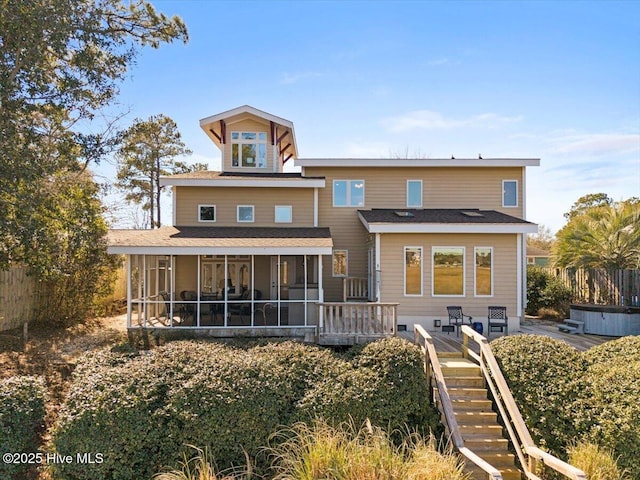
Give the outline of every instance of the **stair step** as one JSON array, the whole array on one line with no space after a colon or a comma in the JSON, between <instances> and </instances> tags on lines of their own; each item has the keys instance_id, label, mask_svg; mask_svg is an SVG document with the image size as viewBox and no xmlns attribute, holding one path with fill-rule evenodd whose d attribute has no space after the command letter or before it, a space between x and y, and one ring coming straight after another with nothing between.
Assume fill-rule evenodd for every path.
<instances>
[{"instance_id":1,"label":"stair step","mask_svg":"<svg viewBox=\"0 0 640 480\"><path fill-rule=\"evenodd\" d=\"M487 473L478 467L468 462L466 463L465 472L472 474L472 480L487 480ZM503 480L521 480L522 474L519 470L514 467L508 468L501 468L495 467L501 472Z\"/></svg>"},{"instance_id":2,"label":"stair step","mask_svg":"<svg viewBox=\"0 0 640 480\"><path fill-rule=\"evenodd\" d=\"M477 452L478 456L479 456L490 464L497 468L506 467L514 467L515 456L512 454L504 451L500 452L486 451Z\"/></svg>"},{"instance_id":3,"label":"stair step","mask_svg":"<svg viewBox=\"0 0 640 480\"><path fill-rule=\"evenodd\" d=\"M485 398L456 397L451 399L454 411L467 411L471 410L486 411L492 411L492 402Z\"/></svg>"},{"instance_id":4,"label":"stair step","mask_svg":"<svg viewBox=\"0 0 640 480\"><path fill-rule=\"evenodd\" d=\"M440 363L442 372L445 377L458 376L481 376L481 370L478 365L466 359L460 358L441 358Z\"/></svg>"},{"instance_id":5,"label":"stair step","mask_svg":"<svg viewBox=\"0 0 640 480\"><path fill-rule=\"evenodd\" d=\"M455 387L447 388L450 398L454 398L459 399L464 398L468 398L487 399L487 390L484 388L477 388Z\"/></svg>"},{"instance_id":6,"label":"stair step","mask_svg":"<svg viewBox=\"0 0 640 480\"><path fill-rule=\"evenodd\" d=\"M477 452L486 451L507 451L508 447L508 441L501 436L489 437L486 435L473 435L472 434L464 436L465 447L466 446L473 451Z\"/></svg>"},{"instance_id":7,"label":"stair step","mask_svg":"<svg viewBox=\"0 0 640 480\"><path fill-rule=\"evenodd\" d=\"M454 410L455 415L458 423L473 424L497 424L497 416L495 412L471 411L458 411Z\"/></svg>"},{"instance_id":8,"label":"stair step","mask_svg":"<svg viewBox=\"0 0 640 480\"><path fill-rule=\"evenodd\" d=\"M439 359L446 358L462 358L463 356L462 352L441 352L437 354L437 358Z\"/></svg>"},{"instance_id":9,"label":"stair step","mask_svg":"<svg viewBox=\"0 0 640 480\"><path fill-rule=\"evenodd\" d=\"M445 384L449 387L461 387L480 388L484 388L484 378L479 376L454 376L452 377L445 377Z\"/></svg>"},{"instance_id":10,"label":"stair step","mask_svg":"<svg viewBox=\"0 0 640 480\"><path fill-rule=\"evenodd\" d=\"M482 424L460 424L459 422L458 426L464 438L469 434L476 435L495 436L502 437L502 428L500 425Z\"/></svg>"}]
</instances>

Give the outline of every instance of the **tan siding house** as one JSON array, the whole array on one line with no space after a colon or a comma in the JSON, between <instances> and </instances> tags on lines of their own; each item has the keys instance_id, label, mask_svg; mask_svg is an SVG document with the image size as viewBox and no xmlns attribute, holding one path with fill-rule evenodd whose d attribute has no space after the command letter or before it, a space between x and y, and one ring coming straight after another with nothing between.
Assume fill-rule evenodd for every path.
<instances>
[{"instance_id":1,"label":"tan siding house","mask_svg":"<svg viewBox=\"0 0 640 480\"><path fill-rule=\"evenodd\" d=\"M526 167L539 165L539 159L299 159L293 122L245 105L201 120L199 125L222 152L222 172L198 172L162 177L161 183L174 189L174 226L144 231L111 231L109 251L126 255L129 272L128 315L130 328L195 330L210 335L295 336L322 343L354 343L397 333L398 329L418 323L431 330L447 323L446 306L461 305L467 313L486 325L487 307L493 305L507 306L511 331L517 331L525 306L525 234L537 232L537 226L526 221ZM285 172L284 166L295 162L301 173Z\"/></svg>"}]
</instances>

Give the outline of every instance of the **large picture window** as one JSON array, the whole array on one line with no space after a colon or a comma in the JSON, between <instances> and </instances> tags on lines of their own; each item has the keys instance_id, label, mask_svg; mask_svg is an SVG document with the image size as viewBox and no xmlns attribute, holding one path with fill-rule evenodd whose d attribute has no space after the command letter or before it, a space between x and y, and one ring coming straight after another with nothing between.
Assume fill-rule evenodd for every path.
<instances>
[{"instance_id":1,"label":"large picture window","mask_svg":"<svg viewBox=\"0 0 640 480\"><path fill-rule=\"evenodd\" d=\"M464 296L464 280L465 276L464 261L465 251L464 247L433 247L433 253L432 272L433 276L432 287L434 296Z\"/></svg>"},{"instance_id":2,"label":"large picture window","mask_svg":"<svg viewBox=\"0 0 640 480\"><path fill-rule=\"evenodd\" d=\"M490 247L475 247L475 296L493 296L493 249Z\"/></svg>"},{"instance_id":3,"label":"large picture window","mask_svg":"<svg viewBox=\"0 0 640 480\"><path fill-rule=\"evenodd\" d=\"M422 247L404 247L404 254L405 260L404 269L404 292L405 296L422 296L423 275L422 272Z\"/></svg>"},{"instance_id":4,"label":"large picture window","mask_svg":"<svg viewBox=\"0 0 640 480\"><path fill-rule=\"evenodd\" d=\"M267 134L264 132L231 132L232 162L232 166L239 167L266 168L266 154Z\"/></svg>"},{"instance_id":5,"label":"large picture window","mask_svg":"<svg viewBox=\"0 0 640 480\"><path fill-rule=\"evenodd\" d=\"M348 250L334 250L333 255L333 264L332 273L334 277L346 277L348 274Z\"/></svg>"},{"instance_id":6,"label":"large picture window","mask_svg":"<svg viewBox=\"0 0 640 480\"><path fill-rule=\"evenodd\" d=\"M503 188L503 207L518 207L518 184L517 180L505 180L502 182Z\"/></svg>"},{"instance_id":7,"label":"large picture window","mask_svg":"<svg viewBox=\"0 0 640 480\"><path fill-rule=\"evenodd\" d=\"M364 180L333 180L333 207L355 207L364 206L365 184Z\"/></svg>"}]
</instances>

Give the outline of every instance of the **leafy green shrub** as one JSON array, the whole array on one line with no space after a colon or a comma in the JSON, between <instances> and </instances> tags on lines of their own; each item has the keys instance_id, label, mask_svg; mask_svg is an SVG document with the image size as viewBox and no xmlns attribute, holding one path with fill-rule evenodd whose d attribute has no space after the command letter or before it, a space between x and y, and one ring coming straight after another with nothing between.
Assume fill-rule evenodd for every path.
<instances>
[{"instance_id":1,"label":"leafy green shrub","mask_svg":"<svg viewBox=\"0 0 640 480\"><path fill-rule=\"evenodd\" d=\"M527 302L526 313L530 315L537 315L541 309L554 310L566 318L569 312L569 308L572 297L571 289L566 286L561 280L548 273L543 269L535 267L527 267Z\"/></svg>"},{"instance_id":2,"label":"leafy green shrub","mask_svg":"<svg viewBox=\"0 0 640 480\"><path fill-rule=\"evenodd\" d=\"M435 431L439 425L438 414L429 403L426 394L426 382L420 349L406 340L395 338L391 338L371 343L362 348L351 362L345 362L340 372L336 375L325 376L315 388L309 390L299 404L299 419L308 422L315 418L326 418L338 423L352 420L360 425L368 418L373 424L392 429L400 429L407 426L418 426Z\"/></svg>"},{"instance_id":3,"label":"leafy green shrub","mask_svg":"<svg viewBox=\"0 0 640 480\"><path fill-rule=\"evenodd\" d=\"M45 406L48 396L44 379L40 377L24 376L15 376L0 381L0 453L36 453L40 447L39 435L44 426ZM2 462L0 464L0 478L23 478L30 465L24 462L14 464Z\"/></svg>"},{"instance_id":4,"label":"leafy green shrub","mask_svg":"<svg viewBox=\"0 0 640 480\"><path fill-rule=\"evenodd\" d=\"M592 365L588 370L587 381L591 383L591 395L584 401L589 403L594 412L595 423L588 434L588 438L612 449L619 458L618 462L621 467L629 471L631 478L640 478L640 401L640 361L625 362L601 363Z\"/></svg>"},{"instance_id":5,"label":"leafy green shrub","mask_svg":"<svg viewBox=\"0 0 640 480\"><path fill-rule=\"evenodd\" d=\"M542 300L544 287L546 287L549 276L544 270L536 267L527 267L527 300L526 313L530 315L536 315L538 311L543 305Z\"/></svg>"},{"instance_id":6,"label":"leafy green shrub","mask_svg":"<svg viewBox=\"0 0 640 480\"><path fill-rule=\"evenodd\" d=\"M499 338L490 343L492 348L535 442L547 448L556 454L562 453L583 427L585 421L580 394L588 388L584 380L585 366L581 354L568 344L545 336L527 335L518 335Z\"/></svg>"},{"instance_id":7,"label":"leafy green shrub","mask_svg":"<svg viewBox=\"0 0 640 480\"><path fill-rule=\"evenodd\" d=\"M206 446L223 470L246 462L245 452L255 457L278 426L290 424L297 418L311 419L317 414L333 419L373 417L381 425L403 426L424 418L428 402L419 350L408 342L400 340L372 347L372 354L367 357L366 348L350 362L340 359L328 350L292 342L237 348L213 343L173 342L150 351L120 353L105 351L82 360L74 372L73 382L54 433L54 446L59 453L65 455L81 452L103 453L104 463L91 465L67 464L55 466L61 479L113 479L148 478L165 465L177 465L183 457L187 444ZM255 465L259 470L265 466L258 457Z\"/></svg>"},{"instance_id":8,"label":"leafy green shrub","mask_svg":"<svg viewBox=\"0 0 640 480\"><path fill-rule=\"evenodd\" d=\"M624 474L618 466L613 452L609 449L601 447L594 443L585 442L581 442L576 445L572 446L568 449L568 462L572 465L582 470L586 475L589 480L622 480L625 478Z\"/></svg>"},{"instance_id":9,"label":"leafy green shrub","mask_svg":"<svg viewBox=\"0 0 640 480\"><path fill-rule=\"evenodd\" d=\"M607 363L613 362L625 364L631 362L640 361L640 336L627 336L615 340L609 341L597 346L591 348L583 353L584 357L590 364Z\"/></svg>"}]
</instances>

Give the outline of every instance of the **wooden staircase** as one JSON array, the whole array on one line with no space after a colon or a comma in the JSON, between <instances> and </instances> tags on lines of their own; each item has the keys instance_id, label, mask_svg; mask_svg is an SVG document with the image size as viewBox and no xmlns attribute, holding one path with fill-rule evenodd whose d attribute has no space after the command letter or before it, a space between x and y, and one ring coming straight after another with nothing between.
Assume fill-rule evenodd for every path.
<instances>
[{"instance_id":1,"label":"wooden staircase","mask_svg":"<svg viewBox=\"0 0 640 480\"><path fill-rule=\"evenodd\" d=\"M497 419L497 415L492 409L492 403L488 398L488 394L480 368L477 364L463 358L462 353L440 353L438 357L449 395L451 399L455 416L466 447L474 451L477 455L500 471L504 480L521 480L521 472L515 466L515 456L508 451L508 442L503 436L503 430ZM474 480L486 480L487 474L478 467L468 462L465 471L471 474Z\"/></svg>"}]
</instances>

